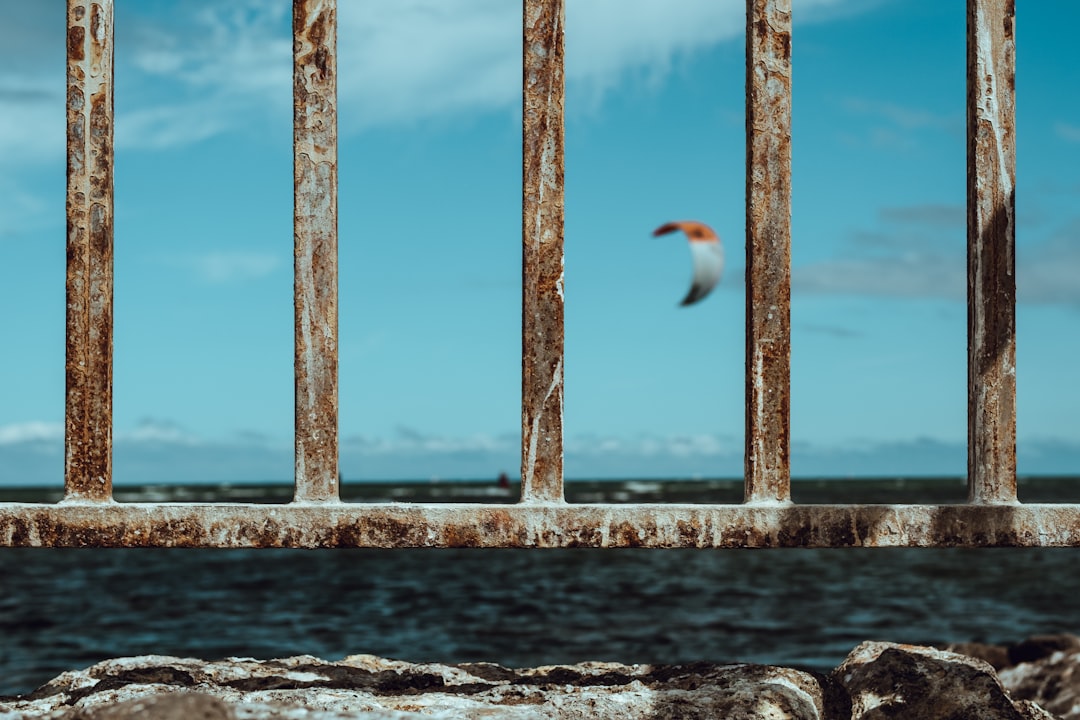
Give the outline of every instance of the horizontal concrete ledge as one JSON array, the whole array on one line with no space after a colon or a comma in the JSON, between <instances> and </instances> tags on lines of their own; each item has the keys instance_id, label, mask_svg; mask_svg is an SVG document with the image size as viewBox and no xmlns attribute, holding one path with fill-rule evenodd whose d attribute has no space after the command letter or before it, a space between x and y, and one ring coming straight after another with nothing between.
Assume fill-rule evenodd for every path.
<instances>
[{"instance_id":1,"label":"horizontal concrete ledge","mask_svg":"<svg viewBox=\"0 0 1080 720\"><path fill-rule=\"evenodd\" d=\"M0 504L0 546L17 547L388 548L417 547L645 547L649 548L894 547L1010 546L1059 547L1080 545L1080 504L956 505L769 505L565 504L533 505L360 503L292 504L128 504L112 503Z\"/></svg>"}]
</instances>

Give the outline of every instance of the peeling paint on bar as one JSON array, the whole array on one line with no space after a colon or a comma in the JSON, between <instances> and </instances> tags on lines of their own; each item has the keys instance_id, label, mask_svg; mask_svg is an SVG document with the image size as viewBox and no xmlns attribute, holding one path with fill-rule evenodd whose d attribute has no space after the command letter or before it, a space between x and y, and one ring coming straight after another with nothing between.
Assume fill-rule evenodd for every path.
<instances>
[{"instance_id":1,"label":"peeling paint on bar","mask_svg":"<svg viewBox=\"0 0 1080 720\"><path fill-rule=\"evenodd\" d=\"M747 0L746 79L746 398L745 501L749 503L790 502L790 430L789 425L790 379L791 116L791 0Z\"/></svg>"},{"instance_id":2,"label":"peeling paint on bar","mask_svg":"<svg viewBox=\"0 0 1080 720\"><path fill-rule=\"evenodd\" d=\"M293 548L518 547L765 548L1007 546L1048 547L1080 545L1080 505L742 505L605 505L345 504L341 503L270 505L105 504L39 505L0 503L0 547L172 547Z\"/></svg>"},{"instance_id":3,"label":"peeling paint on bar","mask_svg":"<svg viewBox=\"0 0 1080 720\"><path fill-rule=\"evenodd\" d=\"M563 471L564 305L563 289L564 167L564 25L565 9L563 0L525 0L523 8L523 63L522 302L522 448L521 477L523 503L563 503Z\"/></svg>"},{"instance_id":4,"label":"peeling paint on bar","mask_svg":"<svg viewBox=\"0 0 1080 720\"><path fill-rule=\"evenodd\" d=\"M337 170L336 0L293 0L294 65L294 190L295 416L295 499L307 502L329 502L339 498L338 447Z\"/></svg>"},{"instance_id":5,"label":"peeling paint on bar","mask_svg":"<svg viewBox=\"0 0 1080 720\"><path fill-rule=\"evenodd\" d=\"M113 245L113 0L67 1L67 159L66 390L65 425L65 495L71 501L106 502L111 498L112 484Z\"/></svg>"},{"instance_id":6,"label":"peeling paint on bar","mask_svg":"<svg viewBox=\"0 0 1080 720\"><path fill-rule=\"evenodd\" d=\"M967 112L968 118L968 395L968 454L969 500L975 503L1016 503L1016 477L1015 194L1015 0L968 0L967 38L968 48Z\"/></svg>"}]
</instances>

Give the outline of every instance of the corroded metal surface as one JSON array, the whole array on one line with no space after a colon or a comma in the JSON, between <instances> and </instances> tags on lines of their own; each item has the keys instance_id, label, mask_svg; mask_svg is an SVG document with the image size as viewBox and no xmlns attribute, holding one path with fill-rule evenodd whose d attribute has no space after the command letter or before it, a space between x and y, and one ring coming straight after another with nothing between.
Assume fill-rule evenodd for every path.
<instances>
[{"instance_id":1,"label":"corroded metal surface","mask_svg":"<svg viewBox=\"0 0 1080 720\"><path fill-rule=\"evenodd\" d=\"M523 297L522 326L522 450L521 473L523 502L561 502L563 498L563 431L564 321L563 272L564 188L564 0L525 0L523 16L523 183L522 187Z\"/></svg>"},{"instance_id":2,"label":"corroded metal surface","mask_svg":"<svg viewBox=\"0 0 1080 720\"><path fill-rule=\"evenodd\" d=\"M1015 35L1014 0L968 0L967 34L968 60L967 103L968 133L968 367L969 432L968 453L969 499L978 503L1011 503L1016 501L1016 349L1015 322Z\"/></svg>"},{"instance_id":3,"label":"corroded metal surface","mask_svg":"<svg viewBox=\"0 0 1080 720\"><path fill-rule=\"evenodd\" d=\"M745 495L746 502L783 502L790 499L790 321L791 169L791 0L747 0L746 117L747 168L746 189L746 408Z\"/></svg>"},{"instance_id":4,"label":"corroded metal surface","mask_svg":"<svg viewBox=\"0 0 1080 720\"><path fill-rule=\"evenodd\" d=\"M895 505L579 505L557 504L509 505L312 504L266 505L105 504L27 505L0 503L0 546L304 548L365 547L588 547L707 548L961 546L1080 546L1080 505L955 505L933 506Z\"/></svg>"},{"instance_id":5,"label":"corroded metal surface","mask_svg":"<svg viewBox=\"0 0 1080 720\"><path fill-rule=\"evenodd\" d=\"M294 186L295 420L295 499L312 502L332 501L338 497L338 396L337 227L336 0L293 0L294 65Z\"/></svg>"},{"instance_id":6,"label":"corroded metal surface","mask_svg":"<svg viewBox=\"0 0 1080 720\"><path fill-rule=\"evenodd\" d=\"M441 504L345 504L338 501L336 0L294 0L294 109L296 392L296 490L293 504L123 504L111 502L112 226L112 1L68 1L68 172L67 385L65 501L59 505L0 503L0 546L55 547L693 547L1080 546L1080 505L1022 505L1015 503L1015 242L1014 9L1013 0L968 0L969 242L969 505L792 505L790 501L789 438L790 352L791 0L747 0L747 387L746 503L741 505L567 505L563 493L563 400L564 0L524 0L523 178L522 503L515 505Z\"/></svg>"},{"instance_id":7,"label":"corroded metal surface","mask_svg":"<svg viewBox=\"0 0 1080 720\"><path fill-rule=\"evenodd\" d=\"M89 501L107 501L111 496L112 476L113 243L113 0L94 2L70 0L67 5L67 195L66 362L65 459L65 491L68 498Z\"/></svg>"}]
</instances>

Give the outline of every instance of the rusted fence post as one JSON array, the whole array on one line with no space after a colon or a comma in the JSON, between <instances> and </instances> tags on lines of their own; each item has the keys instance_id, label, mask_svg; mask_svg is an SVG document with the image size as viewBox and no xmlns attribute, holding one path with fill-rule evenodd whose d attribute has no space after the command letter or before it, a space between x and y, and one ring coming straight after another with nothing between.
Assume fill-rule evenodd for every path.
<instances>
[{"instance_id":1,"label":"rusted fence post","mask_svg":"<svg viewBox=\"0 0 1080 720\"><path fill-rule=\"evenodd\" d=\"M791 188L791 0L747 0L746 69L746 173L746 432L744 500L749 503L790 501L790 302Z\"/></svg>"},{"instance_id":2,"label":"rusted fence post","mask_svg":"<svg viewBox=\"0 0 1080 720\"><path fill-rule=\"evenodd\" d=\"M337 167L336 0L293 0L294 85L294 267L295 360L295 502L330 502L339 500L338 448Z\"/></svg>"},{"instance_id":3,"label":"rusted fence post","mask_svg":"<svg viewBox=\"0 0 1080 720\"><path fill-rule=\"evenodd\" d=\"M66 369L65 446L65 501L108 502L112 494L112 371L113 337L113 17L113 0L67 0L67 180Z\"/></svg>"},{"instance_id":4,"label":"rusted fence post","mask_svg":"<svg viewBox=\"0 0 1080 720\"><path fill-rule=\"evenodd\" d=\"M1080 547L1080 504L1017 504L1015 450L1015 77L1014 0L968 0L969 503L957 505L795 505L790 503L789 430L790 360L791 0L747 0L747 387L745 504L568 504L563 501L563 34L565 0L524 0L523 180L522 503L513 506L472 503L340 503L338 481L337 298L336 1L294 0L294 102L296 394L296 502L287 505L111 502L113 0L68 0L67 364L65 502L58 503L0 502L0 547L715 547L910 547L953 546Z\"/></svg>"},{"instance_id":5,"label":"rusted fence post","mask_svg":"<svg viewBox=\"0 0 1080 720\"><path fill-rule=\"evenodd\" d=\"M521 473L523 502L564 502L563 479L564 301L563 293L564 167L564 0L525 0L523 11L523 107L522 262L523 284L522 339L522 450Z\"/></svg>"},{"instance_id":6,"label":"rusted fence post","mask_svg":"<svg viewBox=\"0 0 1080 720\"><path fill-rule=\"evenodd\" d=\"M967 200L968 224L968 460L969 500L976 503L1005 504L1017 502L1016 471L1015 202L1015 0L967 0L967 126L968 141Z\"/></svg>"}]
</instances>

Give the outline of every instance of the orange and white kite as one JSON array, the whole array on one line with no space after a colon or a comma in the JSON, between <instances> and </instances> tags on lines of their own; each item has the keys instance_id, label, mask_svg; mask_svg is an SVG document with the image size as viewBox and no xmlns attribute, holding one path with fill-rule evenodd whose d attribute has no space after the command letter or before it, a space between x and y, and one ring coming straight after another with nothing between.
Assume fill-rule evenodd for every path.
<instances>
[{"instance_id":1,"label":"orange and white kite","mask_svg":"<svg viewBox=\"0 0 1080 720\"><path fill-rule=\"evenodd\" d=\"M682 221L663 224L652 233L656 237L681 230L688 237L693 263L693 274L691 288L681 303L684 307L704 299L720 280L724 264L723 249L718 235L708 226L702 223L693 221Z\"/></svg>"}]
</instances>

